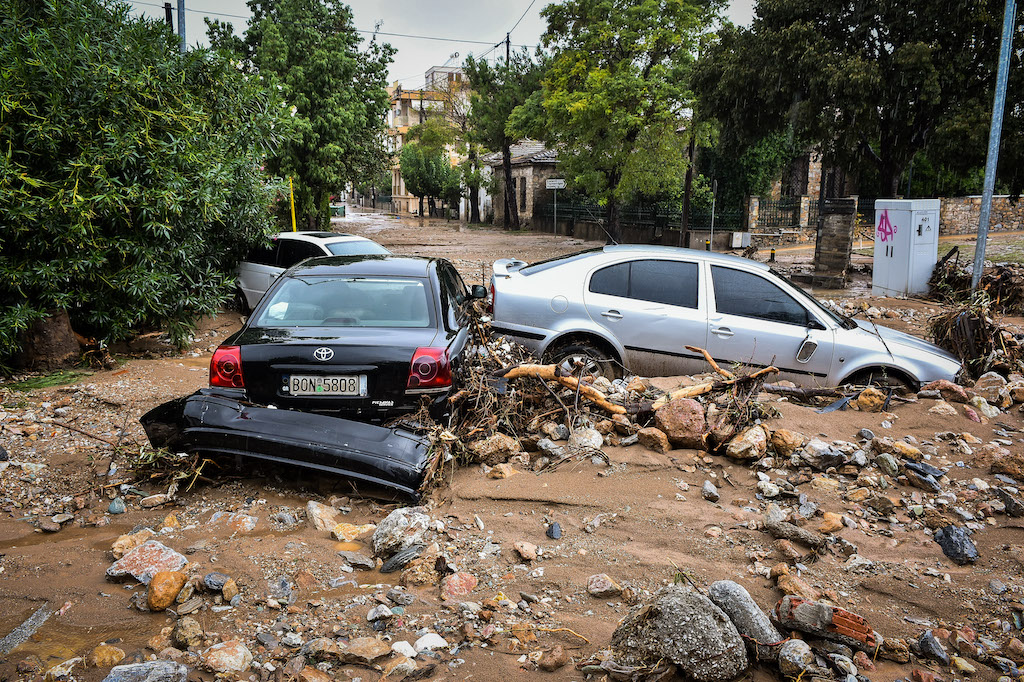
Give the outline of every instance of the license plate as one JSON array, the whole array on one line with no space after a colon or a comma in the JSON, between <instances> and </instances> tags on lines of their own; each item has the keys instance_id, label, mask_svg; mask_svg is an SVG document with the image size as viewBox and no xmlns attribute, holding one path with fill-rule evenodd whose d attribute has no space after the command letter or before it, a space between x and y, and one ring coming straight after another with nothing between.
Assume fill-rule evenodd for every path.
<instances>
[{"instance_id":1,"label":"license plate","mask_svg":"<svg viewBox=\"0 0 1024 682\"><path fill-rule=\"evenodd\" d=\"M366 375L333 375L323 376L301 375L290 375L288 382L289 393L294 396L366 396Z\"/></svg>"}]
</instances>

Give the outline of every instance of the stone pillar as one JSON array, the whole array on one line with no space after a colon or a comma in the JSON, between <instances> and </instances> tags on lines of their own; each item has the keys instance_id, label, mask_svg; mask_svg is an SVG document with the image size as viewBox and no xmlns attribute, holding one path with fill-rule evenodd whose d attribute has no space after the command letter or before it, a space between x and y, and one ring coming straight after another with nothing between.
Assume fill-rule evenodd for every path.
<instances>
[{"instance_id":1,"label":"stone pillar","mask_svg":"<svg viewBox=\"0 0 1024 682\"><path fill-rule=\"evenodd\" d=\"M753 232L757 230L759 221L759 196L748 196L746 230L749 232Z\"/></svg>"},{"instance_id":2,"label":"stone pillar","mask_svg":"<svg viewBox=\"0 0 1024 682\"><path fill-rule=\"evenodd\" d=\"M799 222L799 228L807 228L809 223L810 198L806 195L800 197Z\"/></svg>"},{"instance_id":3,"label":"stone pillar","mask_svg":"<svg viewBox=\"0 0 1024 682\"><path fill-rule=\"evenodd\" d=\"M830 288L839 288L845 286L851 261L852 247L854 238L856 217L856 202L852 199L829 199L824 202L822 212L821 229L816 243L814 264L816 269L812 279L813 284Z\"/></svg>"}]
</instances>

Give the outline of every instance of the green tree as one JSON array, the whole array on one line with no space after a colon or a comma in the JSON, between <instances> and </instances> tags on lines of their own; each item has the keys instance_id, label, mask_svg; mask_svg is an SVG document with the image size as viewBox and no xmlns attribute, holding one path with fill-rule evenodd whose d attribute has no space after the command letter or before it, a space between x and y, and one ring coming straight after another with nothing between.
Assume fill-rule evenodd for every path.
<instances>
[{"instance_id":1,"label":"green tree","mask_svg":"<svg viewBox=\"0 0 1024 682\"><path fill-rule=\"evenodd\" d=\"M440 198L449 204L457 204L461 194L460 171L452 166L446 146L442 141L450 136L451 132L443 123L430 123L429 118L427 123L412 127L400 154L400 168L408 191L419 199L419 215L423 216L423 203L426 198L429 207L428 213L432 218L436 213L436 199Z\"/></svg>"},{"instance_id":2,"label":"green tree","mask_svg":"<svg viewBox=\"0 0 1024 682\"><path fill-rule=\"evenodd\" d=\"M247 56L262 73L274 73L283 85L285 95L295 108L299 138L283 147L267 164L273 173L294 178L297 220L307 229L319 229L329 222L329 197L340 192L347 181L360 182L374 177L391 164L385 143L386 115L391 102L386 90L387 70L395 49L372 38L362 50L350 7L338 0L248 0L253 16L246 34Z\"/></svg>"},{"instance_id":3,"label":"green tree","mask_svg":"<svg viewBox=\"0 0 1024 682\"><path fill-rule=\"evenodd\" d=\"M472 91L469 118L470 142L479 144L488 149L501 152L504 178L503 205L504 225L506 229L518 229L520 223L511 174L511 145L517 140L509 121L516 108L526 103L534 92L538 91L544 71L542 63L533 59L525 49L511 55L509 62L494 66L469 56L464 65Z\"/></svg>"},{"instance_id":4,"label":"green tree","mask_svg":"<svg viewBox=\"0 0 1024 682\"><path fill-rule=\"evenodd\" d=\"M724 6L723 0L643 0L635 3L610 0L568 0L547 6L542 12L548 23L542 42L553 51L551 64L545 76L543 103L550 133L558 145L566 180L606 206L608 241L619 241L621 236L619 206L644 196L657 196L680 185L686 166L685 136L677 134L683 114L694 98L690 86L693 57Z\"/></svg>"},{"instance_id":5,"label":"green tree","mask_svg":"<svg viewBox=\"0 0 1024 682\"><path fill-rule=\"evenodd\" d=\"M226 58L202 49L179 55L176 40L162 22L131 18L129 5L101 0L59 1L0 0L0 171L0 356L10 356L18 347L20 333L40 319L62 319L66 310L76 331L110 341L125 338L142 325L162 324L176 342L183 343L198 316L215 312L234 287L232 271L242 251L267 236L273 221L267 209L281 186L266 176L262 164L284 139L292 122L273 81L245 75Z\"/></svg>"},{"instance_id":6,"label":"green tree","mask_svg":"<svg viewBox=\"0 0 1024 682\"><path fill-rule=\"evenodd\" d=\"M696 85L700 94L699 110L720 120L724 136L748 145L768 133L792 126L798 138L816 145L830 161L852 170L865 169L877 178L879 195L895 196L901 176L914 156L928 146L939 130L980 100L991 107L991 94L1003 3L999 0L936 0L845 2L810 0L760 0L751 28L728 27L720 33L720 41L704 54L697 69Z\"/></svg>"}]
</instances>

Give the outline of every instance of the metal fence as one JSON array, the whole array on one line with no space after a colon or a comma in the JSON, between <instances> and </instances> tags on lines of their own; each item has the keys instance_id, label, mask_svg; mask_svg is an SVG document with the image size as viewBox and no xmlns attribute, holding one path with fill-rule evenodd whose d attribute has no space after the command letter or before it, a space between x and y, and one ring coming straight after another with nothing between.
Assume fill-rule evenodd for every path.
<instances>
[{"instance_id":1,"label":"metal fence","mask_svg":"<svg viewBox=\"0 0 1024 682\"><path fill-rule=\"evenodd\" d=\"M620 223L625 226L646 227L654 230L665 229L680 229L682 224L682 212L680 207L671 205L649 204L650 205L625 206L620 209ZM557 205L557 216L560 221L565 220L595 222L603 222L607 214L605 207L595 203L571 201L559 201ZM714 213L714 226L716 230L731 231L741 231L745 229L745 210L737 208L716 206ZM710 228L712 221L712 212L710 207L691 210L688 229L703 230ZM553 201L537 207L536 217L550 219L554 218L555 208Z\"/></svg>"},{"instance_id":2,"label":"metal fence","mask_svg":"<svg viewBox=\"0 0 1024 682\"><path fill-rule=\"evenodd\" d=\"M763 199L759 202L758 211L758 228L797 228L801 226L801 197L782 197L778 199ZM818 217L815 213L815 222Z\"/></svg>"}]
</instances>

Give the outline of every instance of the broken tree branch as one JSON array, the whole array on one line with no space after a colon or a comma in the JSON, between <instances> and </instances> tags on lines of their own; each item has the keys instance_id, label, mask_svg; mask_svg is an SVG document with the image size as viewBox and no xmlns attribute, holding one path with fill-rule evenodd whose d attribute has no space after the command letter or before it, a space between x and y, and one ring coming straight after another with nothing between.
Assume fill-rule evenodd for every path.
<instances>
[{"instance_id":1,"label":"broken tree branch","mask_svg":"<svg viewBox=\"0 0 1024 682\"><path fill-rule=\"evenodd\" d=\"M733 379L734 375L726 370L722 369L711 356L707 350L699 347L687 345L685 348L693 352L700 352L715 372L729 379Z\"/></svg>"}]
</instances>

